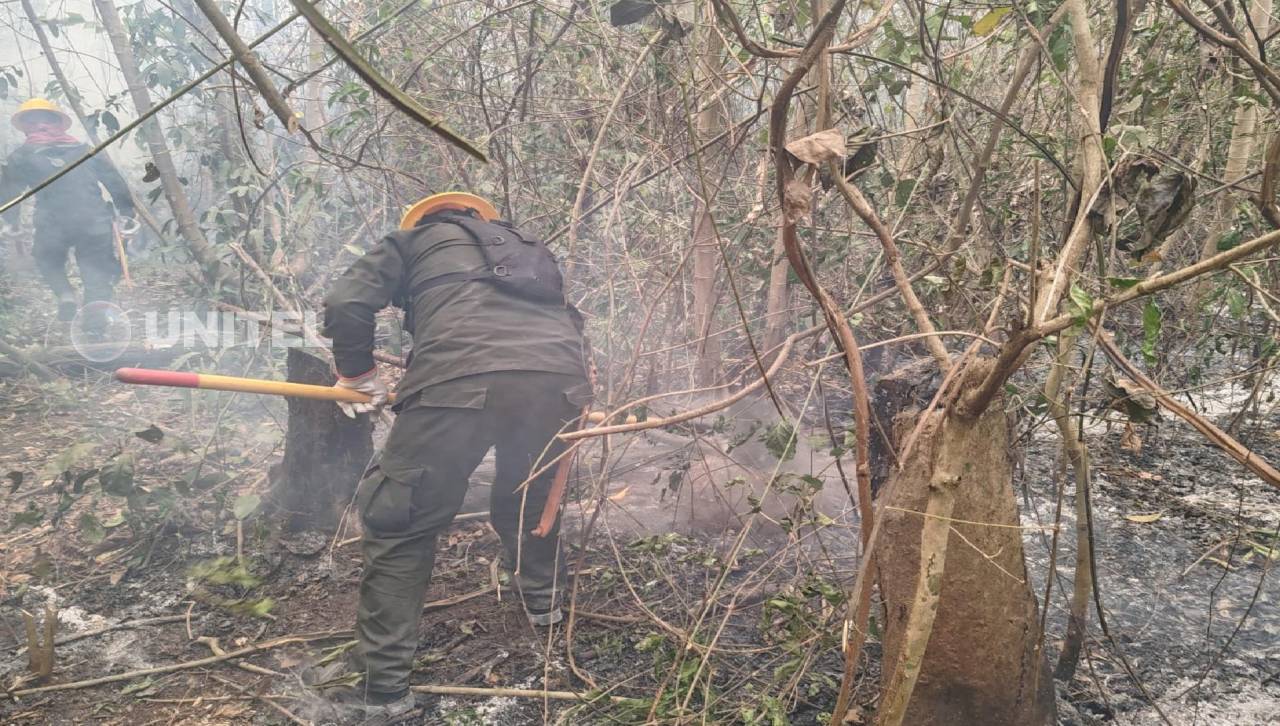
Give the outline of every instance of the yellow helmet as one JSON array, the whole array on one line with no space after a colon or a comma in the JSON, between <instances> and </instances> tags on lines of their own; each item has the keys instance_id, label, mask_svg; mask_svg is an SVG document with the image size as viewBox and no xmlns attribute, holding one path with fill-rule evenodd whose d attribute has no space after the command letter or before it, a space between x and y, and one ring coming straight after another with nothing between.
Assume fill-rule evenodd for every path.
<instances>
[{"instance_id":1,"label":"yellow helmet","mask_svg":"<svg viewBox=\"0 0 1280 726\"><path fill-rule=\"evenodd\" d=\"M446 192L429 196L407 207L400 224L400 230L411 230L422 217L435 212L447 210L474 210L486 221L493 221L500 217L495 207L488 201L476 195L464 192Z\"/></svg>"},{"instance_id":2,"label":"yellow helmet","mask_svg":"<svg viewBox=\"0 0 1280 726\"><path fill-rule=\"evenodd\" d=\"M69 129L72 123L70 117L52 102L44 98L37 97L28 100L20 105L17 111L12 115L11 122L17 128L25 132L27 128L24 119L37 112L45 112L54 114L60 119L61 131Z\"/></svg>"}]
</instances>

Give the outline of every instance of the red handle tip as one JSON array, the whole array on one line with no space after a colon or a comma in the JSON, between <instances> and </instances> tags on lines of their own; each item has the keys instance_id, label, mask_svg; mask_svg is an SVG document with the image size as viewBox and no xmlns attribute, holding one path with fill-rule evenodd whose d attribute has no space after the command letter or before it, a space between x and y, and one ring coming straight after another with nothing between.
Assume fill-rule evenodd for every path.
<instances>
[{"instance_id":1,"label":"red handle tip","mask_svg":"<svg viewBox=\"0 0 1280 726\"><path fill-rule=\"evenodd\" d=\"M114 375L115 379L123 383L138 385L148 385L195 388L199 387L199 374L188 372L135 368L120 368L115 371Z\"/></svg>"}]
</instances>

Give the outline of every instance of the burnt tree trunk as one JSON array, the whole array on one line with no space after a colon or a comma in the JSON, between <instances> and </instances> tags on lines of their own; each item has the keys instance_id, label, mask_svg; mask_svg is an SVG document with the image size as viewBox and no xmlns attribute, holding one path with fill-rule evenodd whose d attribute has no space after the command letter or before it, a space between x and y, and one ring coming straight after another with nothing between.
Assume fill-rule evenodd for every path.
<instances>
[{"instance_id":1,"label":"burnt tree trunk","mask_svg":"<svg viewBox=\"0 0 1280 726\"><path fill-rule=\"evenodd\" d=\"M892 691L909 667L919 668L899 722L909 724L1008 726L1047 726L1057 721L1052 672L1038 645L1038 605L1027 576L1012 480L1009 422L998 400L973 422L938 410L929 415L915 448L887 487L879 565L879 582L887 610L883 653L886 691ZM932 396L933 387L921 380L922 386L890 386L895 394L885 397L909 409L894 416L882 407L877 413L892 418L892 437L897 448L919 420L919 412ZM939 564L940 579L917 589L924 545ZM938 521L926 532L926 509L934 513L941 494L946 498L940 547ZM920 642L920 613L912 620L913 602L937 609ZM916 647L926 642L921 659Z\"/></svg>"},{"instance_id":2,"label":"burnt tree trunk","mask_svg":"<svg viewBox=\"0 0 1280 726\"><path fill-rule=\"evenodd\" d=\"M370 416L347 418L334 402L296 398L288 398L288 424L283 462L277 470L273 481L271 503L286 529L294 532L310 529L332 530L337 526L373 453L372 435L373 425ZM332 385L336 380L328 362L295 348L289 348L287 357L288 381L320 385Z\"/></svg>"}]
</instances>

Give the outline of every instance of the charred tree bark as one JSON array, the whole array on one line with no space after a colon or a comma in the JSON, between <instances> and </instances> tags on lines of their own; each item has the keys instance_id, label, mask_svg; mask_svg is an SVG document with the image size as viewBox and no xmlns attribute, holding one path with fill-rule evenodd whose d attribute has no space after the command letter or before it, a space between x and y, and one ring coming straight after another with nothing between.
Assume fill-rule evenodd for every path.
<instances>
[{"instance_id":1,"label":"charred tree bark","mask_svg":"<svg viewBox=\"0 0 1280 726\"><path fill-rule=\"evenodd\" d=\"M207 279L214 284L225 278L227 271L200 226L179 177L165 138L164 130L157 116L140 128L151 155L151 160L159 173L162 187L173 213L174 219L193 257L202 268ZM125 26L112 0L93 0L96 8L117 58L134 106L139 114L146 114L154 106L150 94L142 78Z\"/></svg>"},{"instance_id":2,"label":"charred tree bark","mask_svg":"<svg viewBox=\"0 0 1280 726\"><path fill-rule=\"evenodd\" d=\"M878 723L1026 726L1055 724L1056 708L1052 679L1035 674L1050 672L1038 642L1038 606L1026 573L1009 453L1009 425L1002 408L996 404L971 421L939 410L929 414L913 454L896 473L883 513L884 542L877 556L880 587L888 612L884 643L884 668L887 690ZM894 427L900 438L916 426L916 415L899 415ZM934 613L920 613L918 608L936 608Z\"/></svg>"},{"instance_id":3,"label":"charred tree bark","mask_svg":"<svg viewBox=\"0 0 1280 726\"><path fill-rule=\"evenodd\" d=\"M372 436L373 425L370 416L347 418L333 402L291 398L288 402L288 422L284 458L273 479L271 503L289 532L311 529L332 530L337 526L373 453ZM328 362L292 347L287 355L288 381L331 386L336 380Z\"/></svg>"}]
</instances>

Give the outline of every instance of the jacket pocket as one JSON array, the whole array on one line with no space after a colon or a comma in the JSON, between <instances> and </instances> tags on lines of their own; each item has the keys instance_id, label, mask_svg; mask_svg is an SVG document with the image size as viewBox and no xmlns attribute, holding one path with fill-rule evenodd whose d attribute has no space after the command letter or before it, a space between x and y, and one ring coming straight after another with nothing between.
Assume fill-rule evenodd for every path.
<instances>
[{"instance_id":1,"label":"jacket pocket","mask_svg":"<svg viewBox=\"0 0 1280 726\"><path fill-rule=\"evenodd\" d=\"M362 479L357 492L356 503L361 516L362 523L366 530L378 534L404 534L410 529L413 519L412 487L389 477L379 468L374 469Z\"/></svg>"}]
</instances>

